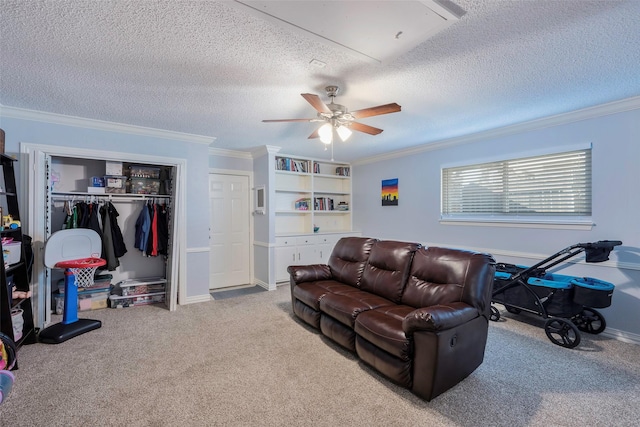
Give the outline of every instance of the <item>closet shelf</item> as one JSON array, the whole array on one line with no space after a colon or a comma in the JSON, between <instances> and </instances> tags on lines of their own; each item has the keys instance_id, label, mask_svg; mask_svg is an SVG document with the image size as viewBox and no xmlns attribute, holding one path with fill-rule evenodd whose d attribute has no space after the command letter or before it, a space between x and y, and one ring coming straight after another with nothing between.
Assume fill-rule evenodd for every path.
<instances>
[{"instance_id":1,"label":"closet shelf","mask_svg":"<svg viewBox=\"0 0 640 427\"><path fill-rule=\"evenodd\" d=\"M87 197L89 196L99 198L105 198L123 200L136 200L159 199L167 199L171 197L170 195L156 195L148 194L116 193L111 193L99 194L84 192L52 192L52 198L61 200L68 199L68 197Z\"/></svg>"}]
</instances>

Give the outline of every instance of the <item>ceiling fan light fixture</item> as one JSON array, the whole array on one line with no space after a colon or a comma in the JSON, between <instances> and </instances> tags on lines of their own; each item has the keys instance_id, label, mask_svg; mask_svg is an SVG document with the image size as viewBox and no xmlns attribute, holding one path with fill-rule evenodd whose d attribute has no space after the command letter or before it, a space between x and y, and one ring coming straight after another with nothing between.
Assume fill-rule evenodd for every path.
<instances>
[{"instance_id":1,"label":"ceiling fan light fixture","mask_svg":"<svg viewBox=\"0 0 640 427\"><path fill-rule=\"evenodd\" d=\"M318 130L318 134L320 139L322 143L327 144L327 145L332 143L333 139L333 126L329 123L324 123Z\"/></svg>"},{"instance_id":2,"label":"ceiling fan light fixture","mask_svg":"<svg viewBox=\"0 0 640 427\"><path fill-rule=\"evenodd\" d=\"M336 130L340 138L343 142L345 141L351 136L352 132L347 126L342 125L336 128Z\"/></svg>"}]
</instances>

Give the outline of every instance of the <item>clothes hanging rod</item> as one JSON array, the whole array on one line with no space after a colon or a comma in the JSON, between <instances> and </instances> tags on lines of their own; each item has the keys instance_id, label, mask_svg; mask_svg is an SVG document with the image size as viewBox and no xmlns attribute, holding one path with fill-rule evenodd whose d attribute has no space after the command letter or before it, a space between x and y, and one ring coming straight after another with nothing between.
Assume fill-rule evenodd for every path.
<instances>
[{"instance_id":1,"label":"clothes hanging rod","mask_svg":"<svg viewBox=\"0 0 640 427\"><path fill-rule=\"evenodd\" d=\"M50 194L53 200L72 200L76 198L80 199L93 198L100 200L137 201L160 199L168 199L172 196L166 195L136 194L127 193L123 194L119 193L101 194L82 192L54 192Z\"/></svg>"}]
</instances>

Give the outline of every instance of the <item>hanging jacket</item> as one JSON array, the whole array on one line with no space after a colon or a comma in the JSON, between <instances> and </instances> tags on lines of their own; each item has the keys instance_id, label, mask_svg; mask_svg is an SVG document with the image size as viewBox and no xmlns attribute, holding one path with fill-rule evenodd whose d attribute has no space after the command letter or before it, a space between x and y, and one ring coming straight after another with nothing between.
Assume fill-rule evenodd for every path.
<instances>
[{"instance_id":1,"label":"hanging jacket","mask_svg":"<svg viewBox=\"0 0 640 427\"><path fill-rule=\"evenodd\" d=\"M150 204L145 207L148 211L150 219L150 225L145 248L145 255L150 256L152 255L153 247L154 231L152 226L154 219L154 211L153 206L154 205Z\"/></svg>"},{"instance_id":2,"label":"hanging jacket","mask_svg":"<svg viewBox=\"0 0 640 427\"><path fill-rule=\"evenodd\" d=\"M100 212L103 228L103 254L106 261L106 266L107 270L112 271L116 269L119 265L119 261L115 254L113 242L113 236L111 228L111 221L109 217L110 212L107 205L102 205L100 208Z\"/></svg>"},{"instance_id":3,"label":"hanging jacket","mask_svg":"<svg viewBox=\"0 0 640 427\"><path fill-rule=\"evenodd\" d=\"M166 205L158 205L157 216L158 214L158 223L157 227L158 235L158 253L162 255L168 255L168 214Z\"/></svg>"},{"instance_id":4,"label":"hanging jacket","mask_svg":"<svg viewBox=\"0 0 640 427\"><path fill-rule=\"evenodd\" d=\"M144 253L146 250L146 246L149 232L150 228L150 220L149 211L146 204L142 208L135 224L135 238L134 247L138 249Z\"/></svg>"},{"instance_id":5,"label":"hanging jacket","mask_svg":"<svg viewBox=\"0 0 640 427\"><path fill-rule=\"evenodd\" d=\"M119 214L111 202L107 202L107 208L109 212L109 219L111 222L111 229L114 253L117 258L122 257L127 251L126 245L123 238L122 233L117 221Z\"/></svg>"},{"instance_id":6,"label":"hanging jacket","mask_svg":"<svg viewBox=\"0 0 640 427\"><path fill-rule=\"evenodd\" d=\"M154 212L152 224L152 243L151 256L158 256L158 226L157 228L158 222L158 205L153 203L153 212Z\"/></svg>"},{"instance_id":7,"label":"hanging jacket","mask_svg":"<svg viewBox=\"0 0 640 427\"><path fill-rule=\"evenodd\" d=\"M92 203L88 205L88 217L87 228L91 229L97 232L100 237L101 241L103 241L103 235L102 231L100 227L98 216L99 206L97 203ZM102 252L100 257L105 259L104 244L103 245Z\"/></svg>"}]
</instances>

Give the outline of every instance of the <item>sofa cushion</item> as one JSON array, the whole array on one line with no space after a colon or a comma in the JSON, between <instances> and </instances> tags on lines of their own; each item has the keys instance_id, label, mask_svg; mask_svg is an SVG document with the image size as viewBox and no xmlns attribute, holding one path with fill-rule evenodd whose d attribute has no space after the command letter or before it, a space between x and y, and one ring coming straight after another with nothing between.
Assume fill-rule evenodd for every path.
<instances>
[{"instance_id":1,"label":"sofa cushion","mask_svg":"<svg viewBox=\"0 0 640 427\"><path fill-rule=\"evenodd\" d=\"M364 312L357 317L355 323L355 331L357 335L365 339L376 346L401 359L406 361L411 359L413 349L411 340L407 339L402 327L403 319L415 308L407 306L399 305L395 306L384 307Z\"/></svg>"},{"instance_id":2,"label":"sofa cushion","mask_svg":"<svg viewBox=\"0 0 640 427\"><path fill-rule=\"evenodd\" d=\"M368 259L373 245L377 240L373 238L347 237L339 240L335 246L328 261L328 265L335 280L354 287L359 287L364 267Z\"/></svg>"},{"instance_id":3,"label":"sofa cushion","mask_svg":"<svg viewBox=\"0 0 640 427\"><path fill-rule=\"evenodd\" d=\"M448 250L444 252L439 248L431 247L429 248L421 248L415 253L409 277L402 298L402 303L415 307L427 307L439 304L445 304L462 300L463 289L464 271L468 263L459 259L457 252Z\"/></svg>"},{"instance_id":4,"label":"sofa cushion","mask_svg":"<svg viewBox=\"0 0 640 427\"><path fill-rule=\"evenodd\" d=\"M355 319L360 313L380 307L394 305L391 301L370 293L361 291L356 291L342 294L330 293L325 294L320 300L319 306L321 311L347 326L353 328Z\"/></svg>"},{"instance_id":5,"label":"sofa cushion","mask_svg":"<svg viewBox=\"0 0 640 427\"><path fill-rule=\"evenodd\" d=\"M358 289L333 280L325 280L321 281L300 283L292 289L293 297L316 310L319 310L319 301L324 295L331 292L332 293L342 294L357 291Z\"/></svg>"},{"instance_id":6,"label":"sofa cushion","mask_svg":"<svg viewBox=\"0 0 640 427\"><path fill-rule=\"evenodd\" d=\"M495 260L488 254L462 250L434 247L422 248L415 253L409 279L402 298L402 304L418 307L426 307L438 304L444 304L461 301L476 308L479 312L487 317L490 309L489 305L495 266Z\"/></svg>"},{"instance_id":7,"label":"sofa cushion","mask_svg":"<svg viewBox=\"0 0 640 427\"><path fill-rule=\"evenodd\" d=\"M361 289L383 297L395 303L399 303L409 274L411 262L414 254L420 245L416 243L412 243L393 241L378 241L373 244L369 258L364 270L360 284Z\"/></svg>"},{"instance_id":8,"label":"sofa cushion","mask_svg":"<svg viewBox=\"0 0 640 427\"><path fill-rule=\"evenodd\" d=\"M357 354L361 360L372 367L376 370L396 383L404 387L411 388L413 383L413 372L414 360L402 360L394 356L382 349L372 344L357 334L355 337L355 346Z\"/></svg>"}]
</instances>

